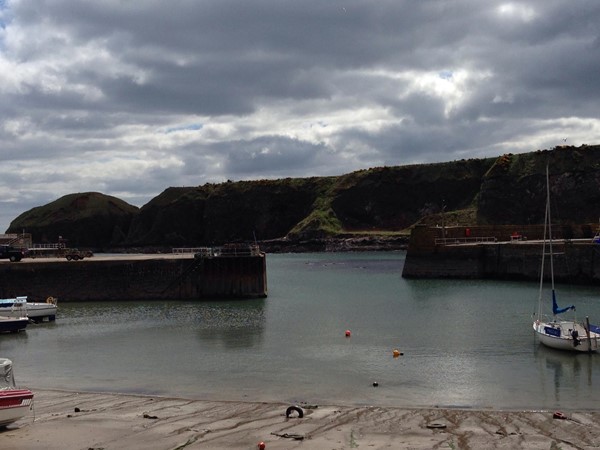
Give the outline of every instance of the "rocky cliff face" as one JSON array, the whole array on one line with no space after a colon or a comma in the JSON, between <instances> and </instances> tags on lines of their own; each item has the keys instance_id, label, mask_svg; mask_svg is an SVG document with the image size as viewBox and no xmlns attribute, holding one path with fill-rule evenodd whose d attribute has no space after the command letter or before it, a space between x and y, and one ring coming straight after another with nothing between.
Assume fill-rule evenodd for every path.
<instances>
[{"instance_id":1,"label":"rocky cliff face","mask_svg":"<svg viewBox=\"0 0 600 450\"><path fill-rule=\"evenodd\" d=\"M540 151L519 155L508 154L499 157L483 178L477 204L477 220L479 224L538 224L544 222L546 190L546 181L545 172L548 165L551 191L553 221L565 224L597 223L600 216L600 146L559 147L551 151Z\"/></svg>"},{"instance_id":2,"label":"rocky cliff face","mask_svg":"<svg viewBox=\"0 0 600 450\"><path fill-rule=\"evenodd\" d=\"M493 158L480 160L465 160L446 163L381 168L357 172L341 177L335 187L332 200L332 207L345 230L365 230L374 229L399 230L409 227L425 216L452 210L462 209L471 206L480 188L482 179L493 163Z\"/></svg>"},{"instance_id":3,"label":"rocky cliff face","mask_svg":"<svg viewBox=\"0 0 600 450\"><path fill-rule=\"evenodd\" d=\"M545 199L545 166L549 164L553 198L553 218L562 223L597 223L600 213L600 146L583 146L578 148L567 147L518 155L507 154L497 158L465 160L434 164L376 168L354 172L343 176L233 182L181 188L169 188L140 209L114 198L97 193L71 194L47 205L27 211L12 222L8 232L32 232L35 242L55 242L59 235L68 238L73 245L101 248L114 247L152 247L207 246L244 241L276 241L270 244L280 246L291 241L310 245L311 241L326 247L330 238L349 239L361 235L398 232L420 221L431 223L464 221L464 225L489 224L530 224L543 223Z\"/></svg>"},{"instance_id":4,"label":"rocky cliff face","mask_svg":"<svg viewBox=\"0 0 600 450\"><path fill-rule=\"evenodd\" d=\"M469 206L478 192L482 178L495 160L489 159L403 167L379 168L355 172L341 177L332 177L227 183L190 188L170 188L143 207L133 221L127 241L131 245L189 245L192 241L198 245L210 245L243 240L268 240L284 237L295 240L320 239L354 231L391 230L398 231L410 226L425 214L441 211L444 206L453 209Z\"/></svg>"},{"instance_id":5,"label":"rocky cliff face","mask_svg":"<svg viewBox=\"0 0 600 450\"><path fill-rule=\"evenodd\" d=\"M310 178L306 179L261 181L212 184L191 188L170 188L142 207L139 213L133 220L127 240L128 245L215 245L231 242L270 239L284 236L300 221L308 215L317 196L320 184L327 184L327 178Z\"/></svg>"}]
</instances>

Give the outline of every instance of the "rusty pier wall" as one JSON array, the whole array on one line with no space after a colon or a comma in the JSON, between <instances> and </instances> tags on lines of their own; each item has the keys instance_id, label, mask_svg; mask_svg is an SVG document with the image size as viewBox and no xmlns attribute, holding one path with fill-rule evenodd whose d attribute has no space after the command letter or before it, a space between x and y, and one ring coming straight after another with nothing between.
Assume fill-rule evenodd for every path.
<instances>
[{"instance_id":1,"label":"rusty pier wall","mask_svg":"<svg viewBox=\"0 0 600 450\"><path fill-rule=\"evenodd\" d=\"M496 227L495 231L489 228L480 234L481 230L471 229L466 234L464 229L448 233L445 238L441 238L440 230L423 228L414 230L407 253L402 276L408 278L501 279L539 281L542 253L542 241L538 240L541 236L532 227L529 234L538 239L533 239L528 236L526 240L512 240L508 230L515 228L506 227L504 231ZM555 280L559 282L600 285L600 245L591 243L591 239L559 239L553 244ZM549 274L549 258L545 259L545 274Z\"/></svg>"},{"instance_id":2,"label":"rusty pier wall","mask_svg":"<svg viewBox=\"0 0 600 450\"><path fill-rule=\"evenodd\" d=\"M220 298L254 298L267 296L266 256L262 254L253 256L220 257L196 259L192 257L150 258L140 259L121 257L110 259L92 258L77 262L62 260L42 261L25 259L17 263L0 263L0 297L28 296L31 301L42 301L50 296L58 298L60 302L77 301L144 300L190 300Z\"/></svg>"}]
</instances>

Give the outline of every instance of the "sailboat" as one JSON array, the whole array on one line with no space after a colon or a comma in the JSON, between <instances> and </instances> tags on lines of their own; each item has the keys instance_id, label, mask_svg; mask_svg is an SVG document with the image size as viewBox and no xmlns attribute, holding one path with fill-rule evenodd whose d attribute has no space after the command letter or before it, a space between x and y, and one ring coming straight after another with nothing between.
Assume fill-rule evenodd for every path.
<instances>
[{"instance_id":1,"label":"sailboat","mask_svg":"<svg viewBox=\"0 0 600 450\"><path fill-rule=\"evenodd\" d=\"M561 308L557 305L554 278L551 214L550 207L550 193L548 167L546 167L546 205L540 276L540 282L538 302L538 311L533 316L533 330L541 343L552 348L577 352L597 352L600 344L600 329L596 326L590 325L587 316L585 323L578 322L574 315L571 320L558 317L569 311L575 311L574 305ZM552 317L543 314L543 305L547 301L543 299L544 289L544 271L546 254L549 258L552 308Z\"/></svg>"}]
</instances>

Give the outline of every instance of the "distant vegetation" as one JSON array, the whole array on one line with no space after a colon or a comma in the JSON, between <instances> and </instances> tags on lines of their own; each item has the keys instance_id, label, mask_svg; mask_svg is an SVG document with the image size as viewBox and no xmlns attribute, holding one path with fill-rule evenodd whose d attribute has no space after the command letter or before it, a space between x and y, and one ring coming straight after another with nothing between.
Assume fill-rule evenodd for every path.
<instances>
[{"instance_id":1,"label":"distant vegetation","mask_svg":"<svg viewBox=\"0 0 600 450\"><path fill-rule=\"evenodd\" d=\"M557 221L564 223L597 223L600 217L600 146L563 147L517 155L508 154L495 158L463 160L443 163L371 168L336 177L319 177L230 182L192 187L170 187L139 209L118 199L98 193L70 194L46 205L25 212L13 220L7 232L31 232L35 242L56 242L61 235L74 246L102 249L133 247L206 246L235 242L282 240L294 242L356 236L381 236L406 235L416 223L435 225L535 224L544 222L545 166L549 165Z\"/></svg>"}]
</instances>

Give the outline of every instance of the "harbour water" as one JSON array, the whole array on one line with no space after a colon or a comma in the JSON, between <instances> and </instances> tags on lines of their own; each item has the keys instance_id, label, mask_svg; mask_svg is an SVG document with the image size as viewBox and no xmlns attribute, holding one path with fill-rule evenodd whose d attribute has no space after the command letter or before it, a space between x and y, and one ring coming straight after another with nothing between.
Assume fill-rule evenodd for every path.
<instances>
[{"instance_id":1,"label":"harbour water","mask_svg":"<svg viewBox=\"0 0 600 450\"><path fill-rule=\"evenodd\" d=\"M511 409L598 409L600 380L600 355L570 354L541 347L534 337L530 322L538 294L537 283L473 280L405 280L401 276L405 252L377 253L269 254L267 260L269 295L267 299L193 302L148 302L60 303L56 322L29 326L23 334L0 336L0 356L13 359L18 383L33 388L120 392L219 400L271 401L416 407L454 407ZM600 291L599 287L558 286L560 304L577 304L577 310L600 323ZM394 359L393 349L401 351L404 355Z\"/></svg>"}]
</instances>

